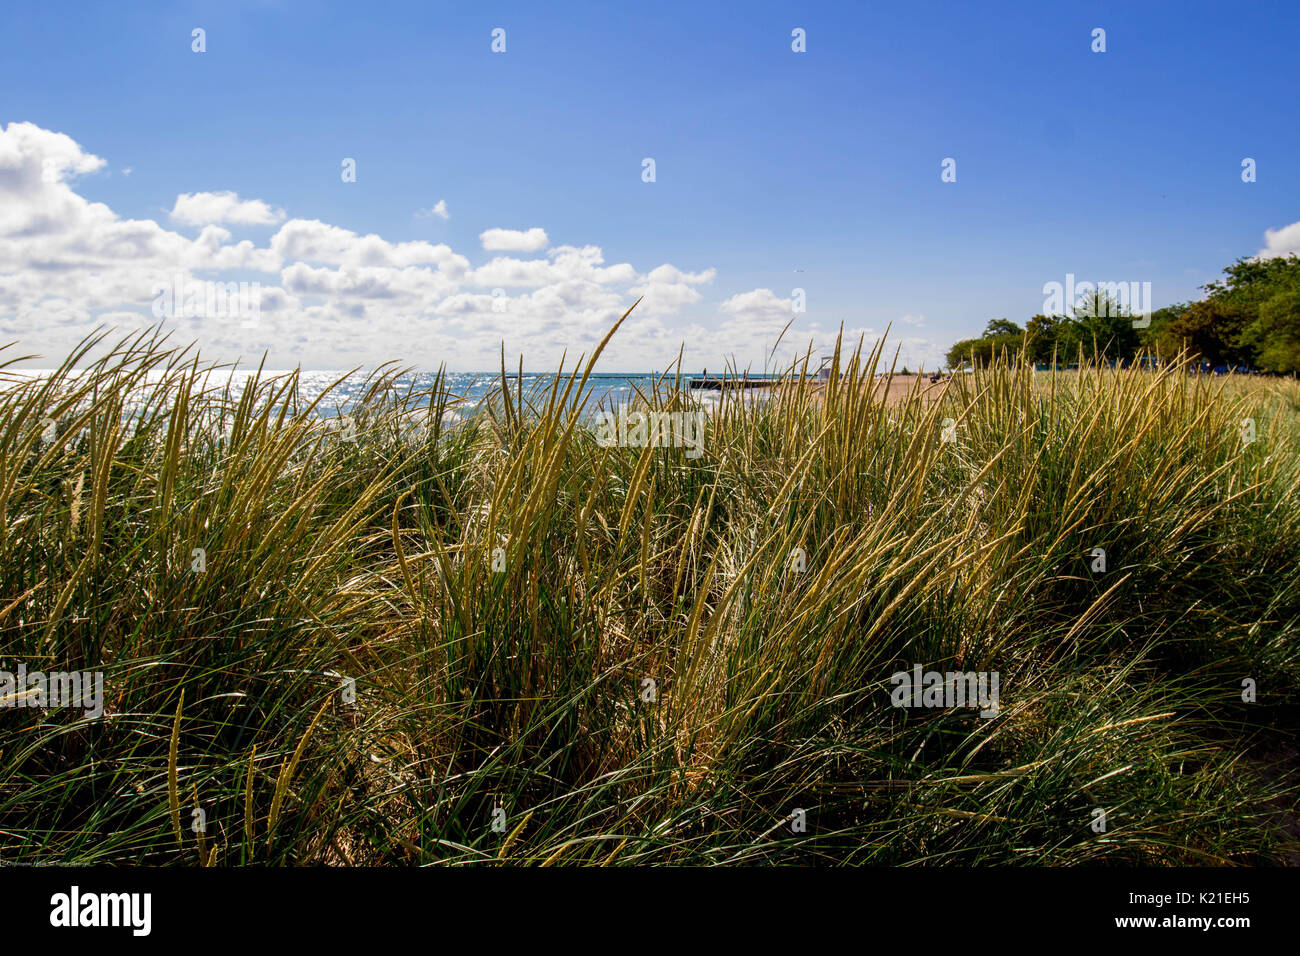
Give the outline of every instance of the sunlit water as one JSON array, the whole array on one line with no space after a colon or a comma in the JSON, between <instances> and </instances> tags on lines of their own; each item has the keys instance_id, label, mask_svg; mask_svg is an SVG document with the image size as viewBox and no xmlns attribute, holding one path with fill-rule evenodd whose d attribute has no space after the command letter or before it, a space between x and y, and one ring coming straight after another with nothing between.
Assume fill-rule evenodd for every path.
<instances>
[{"instance_id":1,"label":"sunlit water","mask_svg":"<svg viewBox=\"0 0 1300 956\"><path fill-rule=\"evenodd\" d=\"M298 400L303 408L325 395L315 411L324 418L346 415L366 388L365 374L357 373L340 382L343 371L313 370L299 372ZM584 412L591 417L599 410L633 403L641 395L650 395L658 385L661 393L672 388L673 379L646 374L605 373L592 375L587 379ZM444 376L443 388L457 399L450 419L457 420L472 414L491 395L500 393L502 378L499 372L449 373ZM505 381L510 390L512 403L517 402L520 394L537 405L544 405L556 380L555 373L519 373L507 371ZM251 370L212 370L201 383L203 388L220 391L229 383L231 397L237 401L255 374ZM19 383L50 376L52 369L9 370L0 371L0 391ZM409 389L417 395L434 384L436 374L422 372L399 377L395 382L399 395ZM689 376L682 376L682 386L706 412L715 408L722 394L716 390L686 388ZM746 402L760 401L771 393L766 389L745 389L729 393ZM262 370L262 381L281 379L290 373L281 370ZM558 390L561 396L569 382L566 374L559 383Z\"/></svg>"}]
</instances>

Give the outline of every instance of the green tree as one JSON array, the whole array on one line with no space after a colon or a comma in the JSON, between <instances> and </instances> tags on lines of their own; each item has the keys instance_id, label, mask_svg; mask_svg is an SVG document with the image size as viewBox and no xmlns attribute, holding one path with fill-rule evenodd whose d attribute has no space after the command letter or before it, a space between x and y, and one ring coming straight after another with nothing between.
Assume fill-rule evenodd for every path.
<instances>
[{"instance_id":1,"label":"green tree","mask_svg":"<svg viewBox=\"0 0 1300 956\"><path fill-rule=\"evenodd\" d=\"M1099 361L1132 359L1139 345L1138 331L1134 328L1132 312L1108 294L1098 291L1087 296L1081 306L1075 310L1075 319L1078 324L1078 332L1086 356Z\"/></svg>"},{"instance_id":2,"label":"green tree","mask_svg":"<svg viewBox=\"0 0 1300 956\"><path fill-rule=\"evenodd\" d=\"M1184 341L1172 331L1173 324L1187 314L1191 307L1192 303L1178 303L1153 311L1149 327L1138 330L1139 342L1139 350L1147 354L1158 355L1168 358L1176 356L1184 347Z\"/></svg>"},{"instance_id":3,"label":"green tree","mask_svg":"<svg viewBox=\"0 0 1300 956\"><path fill-rule=\"evenodd\" d=\"M1257 348L1256 359L1259 367L1272 371L1295 374L1300 372L1300 287L1280 291L1260 304L1257 317L1244 333L1245 340Z\"/></svg>"},{"instance_id":4,"label":"green tree","mask_svg":"<svg viewBox=\"0 0 1300 956\"><path fill-rule=\"evenodd\" d=\"M1265 259L1241 258L1223 270L1226 278L1206 284L1207 298L1194 306L1195 313L1184 323L1197 337L1197 347L1207 359L1218 364L1250 364L1281 372L1300 372L1296 343L1300 318L1297 296L1300 292L1300 256L1291 255Z\"/></svg>"},{"instance_id":5,"label":"green tree","mask_svg":"<svg viewBox=\"0 0 1300 956\"><path fill-rule=\"evenodd\" d=\"M972 362L985 363L1004 353L1013 358L1025 349L1027 359L1038 364L1050 363L1054 354L1059 364L1072 363L1082 353L1086 359L1126 361L1141 353L1157 353L1170 358L1185 349L1214 365L1253 366L1284 373L1300 373L1300 254L1266 259L1241 258L1224 269L1224 278L1206 284L1204 300L1173 304L1154 311L1146 328L1135 328L1132 313L1104 290L1097 290L1075 309L1075 315L1034 315L1023 329L1007 318L990 319L980 337L958 341L947 353L948 366L957 368Z\"/></svg>"},{"instance_id":6,"label":"green tree","mask_svg":"<svg viewBox=\"0 0 1300 956\"><path fill-rule=\"evenodd\" d=\"M995 318L988 322L983 333L983 338L992 338L1001 335L1009 335L1019 337L1023 335L1023 330L1015 323L1006 318Z\"/></svg>"},{"instance_id":7,"label":"green tree","mask_svg":"<svg viewBox=\"0 0 1300 956\"><path fill-rule=\"evenodd\" d=\"M1028 357L1034 364L1050 364L1053 360L1062 365L1070 363L1077 358L1080 333L1079 323L1070 316L1037 314L1026 323L1026 332L1029 336Z\"/></svg>"},{"instance_id":8,"label":"green tree","mask_svg":"<svg viewBox=\"0 0 1300 956\"><path fill-rule=\"evenodd\" d=\"M1257 350L1242 344L1242 336L1252 319L1249 307L1239 301L1209 298L1192 304L1188 310L1170 325L1170 333L1184 342L1190 351L1213 366L1253 364Z\"/></svg>"},{"instance_id":9,"label":"green tree","mask_svg":"<svg viewBox=\"0 0 1300 956\"><path fill-rule=\"evenodd\" d=\"M977 339L966 339L957 341L948 351L945 360L948 368L957 369L972 364L974 349L983 340Z\"/></svg>"}]
</instances>

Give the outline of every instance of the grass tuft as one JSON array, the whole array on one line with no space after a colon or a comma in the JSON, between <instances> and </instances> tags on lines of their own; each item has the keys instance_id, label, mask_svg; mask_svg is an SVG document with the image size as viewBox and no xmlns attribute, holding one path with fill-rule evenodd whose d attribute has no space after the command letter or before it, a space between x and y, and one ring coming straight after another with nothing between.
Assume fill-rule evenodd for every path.
<instances>
[{"instance_id":1,"label":"grass tuft","mask_svg":"<svg viewBox=\"0 0 1300 956\"><path fill-rule=\"evenodd\" d=\"M1184 363L1153 372L1099 368L1043 373L1005 360L889 403L882 353L838 343L832 381L818 384L801 361L762 402L726 393L708 417L702 456L671 447L602 447L590 428L589 377L600 351L531 394L514 386L503 362L498 389L472 414L442 375L415 389L395 366L348 377L306 402L298 373L256 374L236 393L227 372L151 333L89 339L50 376L20 377L0 349L0 668L104 672L105 712L0 708L0 858L23 862L138 864L1244 864L1294 860L1295 724L1300 673L1300 386L1293 380L1195 376ZM1001 698L995 718L964 708L893 708L890 676L918 664L927 670L998 672ZM695 411L677 374L635 399L641 410ZM181 827L182 790L206 824Z\"/></svg>"}]
</instances>

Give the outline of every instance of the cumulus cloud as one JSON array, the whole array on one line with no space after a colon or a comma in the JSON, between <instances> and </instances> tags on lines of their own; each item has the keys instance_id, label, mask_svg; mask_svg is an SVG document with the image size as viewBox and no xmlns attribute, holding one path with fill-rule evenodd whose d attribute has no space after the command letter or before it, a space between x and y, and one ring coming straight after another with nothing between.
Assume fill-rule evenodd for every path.
<instances>
[{"instance_id":1,"label":"cumulus cloud","mask_svg":"<svg viewBox=\"0 0 1300 956\"><path fill-rule=\"evenodd\" d=\"M546 232L541 228L536 227L525 231L511 230L496 228L488 229L479 235L484 251L508 251L535 252L546 248L549 242Z\"/></svg>"},{"instance_id":2,"label":"cumulus cloud","mask_svg":"<svg viewBox=\"0 0 1300 956\"><path fill-rule=\"evenodd\" d=\"M450 216L445 199L441 199L430 209L417 211L417 216L425 218L439 217L445 220L449 220Z\"/></svg>"},{"instance_id":3,"label":"cumulus cloud","mask_svg":"<svg viewBox=\"0 0 1300 956\"><path fill-rule=\"evenodd\" d=\"M1289 225L1276 229L1267 229L1265 233L1265 246L1258 254L1258 259L1270 258L1295 254L1300 254L1300 220Z\"/></svg>"},{"instance_id":4,"label":"cumulus cloud","mask_svg":"<svg viewBox=\"0 0 1300 956\"><path fill-rule=\"evenodd\" d=\"M666 264L652 270L636 285L630 290L632 294L644 297L639 309L650 315L672 314L701 301L702 297L696 286L710 283L716 276L716 270L711 268L697 273L688 273Z\"/></svg>"},{"instance_id":5,"label":"cumulus cloud","mask_svg":"<svg viewBox=\"0 0 1300 956\"><path fill-rule=\"evenodd\" d=\"M749 326L778 331L794 316L794 302L792 298L780 298L768 288L761 288L731 296L719 306L722 312L734 318L733 324L742 323Z\"/></svg>"},{"instance_id":6,"label":"cumulus cloud","mask_svg":"<svg viewBox=\"0 0 1300 956\"><path fill-rule=\"evenodd\" d=\"M589 352L639 296L643 300L602 357L602 368L629 370L664 369L685 346L684 368L716 367L724 356L760 365L793 312L793 303L764 288L732 295L716 307L704 299L717 270L687 271L667 262L642 270L627 262L607 263L599 245L550 246L545 230L488 230L479 237L492 258L477 264L442 242L394 241L313 219L288 219L264 202L240 199L235 193L188 193L178 197L172 218L199 229L192 238L147 219L122 218L105 204L89 201L74 189L75 178L104 170L105 162L65 135L26 122L0 126L0 340L17 340L51 360L60 359L99 324L138 329L156 322L152 307L163 291L198 279L255 284L261 314L255 324L220 316L169 315L163 323L180 343L194 340L213 359L249 359L267 352L278 367L340 368L398 360L417 365L467 370L496 367L503 342L507 355L524 355L529 368L547 368ZM781 347L790 354L835 334L802 314ZM227 226L269 222L280 225L264 242L236 241ZM922 349L922 340L905 340L909 348Z\"/></svg>"},{"instance_id":7,"label":"cumulus cloud","mask_svg":"<svg viewBox=\"0 0 1300 956\"><path fill-rule=\"evenodd\" d=\"M578 247L562 246L549 251L545 259L524 260L507 257L497 257L468 276L472 284L488 287L517 287L540 286L554 283L575 282L599 286L614 283L631 283L637 279L637 273L631 265L626 263L603 268L603 254L599 247L591 246Z\"/></svg>"},{"instance_id":8,"label":"cumulus cloud","mask_svg":"<svg viewBox=\"0 0 1300 956\"><path fill-rule=\"evenodd\" d=\"M398 269L417 266L434 267L445 271L459 281L469 267L468 259L452 252L449 246L421 241L391 243L376 234L361 236L351 231L316 220L294 220L285 223L271 238L269 250L280 263L301 260L357 269L368 267Z\"/></svg>"},{"instance_id":9,"label":"cumulus cloud","mask_svg":"<svg viewBox=\"0 0 1300 956\"><path fill-rule=\"evenodd\" d=\"M243 200L233 191L218 192L203 192L179 195L170 213L172 219L188 225L202 225L224 223L243 225L273 225L285 219L283 211L273 209L262 200Z\"/></svg>"},{"instance_id":10,"label":"cumulus cloud","mask_svg":"<svg viewBox=\"0 0 1300 956\"><path fill-rule=\"evenodd\" d=\"M70 136L43 129L29 122L11 122L7 129L0 129L0 188L15 192L21 189L27 193L48 196L57 191L40 187L57 185L67 177L96 172L106 165L106 160L85 152Z\"/></svg>"}]
</instances>

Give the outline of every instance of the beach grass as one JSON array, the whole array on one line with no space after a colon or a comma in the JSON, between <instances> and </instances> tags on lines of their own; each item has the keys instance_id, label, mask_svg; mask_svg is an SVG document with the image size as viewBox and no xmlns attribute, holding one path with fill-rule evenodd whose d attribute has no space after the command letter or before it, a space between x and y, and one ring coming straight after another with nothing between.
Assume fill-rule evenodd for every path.
<instances>
[{"instance_id":1,"label":"beach grass","mask_svg":"<svg viewBox=\"0 0 1300 956\"><path fill-rule=\"evenodd\" d=\"M871 384L889 361L842 342L829 383L816 383L803 362L763 401L726 393L707 417L701 455L680 447L609 447L594 436L581 396L599 350L540 390L523 395L503 367L496 391L471 413L442 380L411 390L391 366L366 375L345 420L323 414L336 393L304 401L298 374L254 376L239 395L191 352L146 333L113 341L99 334L49 376L9 379L0 390L0 668L103 672L104 714L89 720L74 709L0 708L0 859L8 862L215 865L619 864L1214 865L1294 862L1300 631L1300 384L1291 379L1194 376L1187 368L1042 372L1006 360L892 402ZM894 707L892 676L914 669L999 675L997 714L966 707ZM696 400L672 378L637 401L646 410L695 412Z\"/></svg>"}]
</instances>

